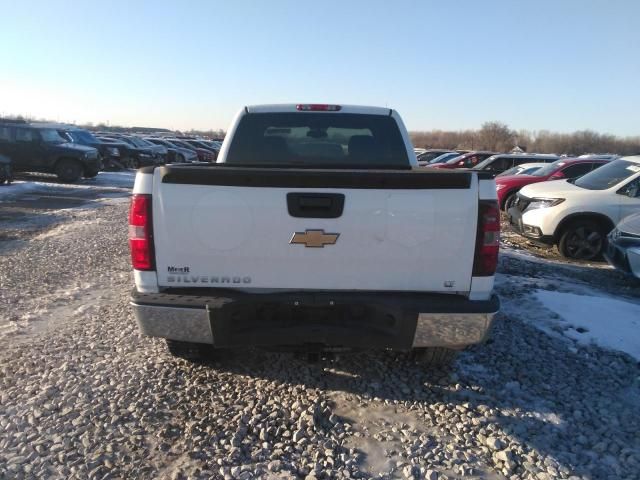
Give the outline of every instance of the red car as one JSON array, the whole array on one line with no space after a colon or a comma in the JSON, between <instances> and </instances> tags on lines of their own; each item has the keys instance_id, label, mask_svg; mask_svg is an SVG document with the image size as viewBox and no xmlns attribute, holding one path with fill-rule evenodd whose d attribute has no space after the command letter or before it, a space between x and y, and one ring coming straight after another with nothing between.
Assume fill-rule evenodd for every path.
<instances>
[{"instance_id":1,"label":"red car","mask_svg":"<svg viewBox=\"0 0 640 480\"><path fill-rule=\"evenodd\" d=\"M426 165L431 168L443 168L447 169L466 168L472 168L484 160L496 154L495 152L473 151L462 154L455 158L443 163Z\"/></svg>"},{"instance_id":2,"label":"red car","mask_svg":"<svg viewBox=\"0 0 640 480\"><path fill-rule=\"evenodd\" d=\"M564 158L548 164L529 175L515 175L499 176L495 177L499 205L505 212L511 207L519 190L526 185L552 180L569 179L574 179L581 176L602 165L609 162L609 160L600 159L578 158Z\"/></svg>"}]
</instances>

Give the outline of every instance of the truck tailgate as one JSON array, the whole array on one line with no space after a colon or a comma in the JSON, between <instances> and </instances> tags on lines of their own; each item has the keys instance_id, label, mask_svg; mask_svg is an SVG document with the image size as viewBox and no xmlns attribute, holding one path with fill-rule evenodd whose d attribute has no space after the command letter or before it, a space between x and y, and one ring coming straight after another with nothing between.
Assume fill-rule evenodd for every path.
<instances>
[{"instance_id":1,"label":"truck tailgate","mask_svg":"<svg viewBox=\"0 0 640 480\"><path fill-rule=\"evenodd\" d=\"M243 168L223 166L187 167L169 166L155 169L153 185L153 228L158 282L161 287L213 287L283 289L466 292L470 291L478 212L478 180L475 174L466 172L276 169Z\"/></svg>"}]
</instances>

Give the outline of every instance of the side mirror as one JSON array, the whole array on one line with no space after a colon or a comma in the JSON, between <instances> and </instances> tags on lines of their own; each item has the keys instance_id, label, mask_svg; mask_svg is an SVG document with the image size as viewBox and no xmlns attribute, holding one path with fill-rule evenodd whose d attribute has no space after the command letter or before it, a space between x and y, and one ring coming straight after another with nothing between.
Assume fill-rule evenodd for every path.
<instances>
[{"instance_id":1,"label":"side mirror","mask_svg":"<svg viewBox=\"0 0 640 480\"><path fill-rule=\"evenodd\" d=\"M565 178L565 175L561 172L557 172L555 173L549 177L549 180L557 180Z\"/></svg>"}]
</instances>

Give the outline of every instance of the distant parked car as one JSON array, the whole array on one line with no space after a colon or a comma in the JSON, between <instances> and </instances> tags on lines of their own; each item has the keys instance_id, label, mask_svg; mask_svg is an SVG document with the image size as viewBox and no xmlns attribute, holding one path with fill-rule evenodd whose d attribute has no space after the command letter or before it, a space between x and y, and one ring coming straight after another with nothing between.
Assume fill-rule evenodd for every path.
<instances>
[{"instance_id":1,"label":"distant parked car","mask_svg":"<svg viewBox=\"0 0 640 480\"><path fill-rule=\"evenodd\" d=\"M534 162L532 163L528 163L519 165L505 171L499 174L498 174L496 178L501 176L514 175L531 174L547 164L543 163Z\"/></svg>"},{"instance_id":2,"label":"distant parked car","mask_svg":"<svg viewBox=\"0 0 640 480\"><path fill-rule=\"evenodd\" d=\"M204 141L191 139L186 139L185 142L194 147L207 150L213 155L213 162L217 159L219 148L217 150L212 144L208 144Z\"/></svg>"},{"instance_id":3,"label":"distant parked car","mask_svg":"<svg viewBox=\"0 0 640 480\"><path fill-rule=\"evenodd\" d=\"M461 155L457 152L448 152L441 155L427 162L425 161L418 161L419 166L428 166L446 162Z\"/></svg>"},{"instance_id":4,"label":"distant parked car","mask_svg":"<svg viewBox=\"0 0 640 480\"><path fill-rule=\"evenodd\" d=\"M141 153L149 154L153 158L156 165L166 163L166 157L167 153L165 148L161 146L153 144L133 135L115 133L113 134L105 135L105 137L121 141L136 149Z\"/></svg>"},{"instance_id":5,"label":"distant parked car","mask_svg":"<svg viewBox=\"0 0 640 480\"><path fill-rule=\"evenodd\" d=\"M158 159L154 157L148 149L141 149L122 139L114 137L98 137L102 142L111 147L117 148L120 154L120 160L117 162L125 168L135 169L146 166L153 166L159 164Z\"/></svg>"},{"instance_id":6,"label":"distant parked car","mask_svg":"<svg viewBox=\"0 0 640 480\"><path fill-rule=\"evenodd\" d=\"M138 148L150 150L153 156L162 164L166 163L167 159L168 152L165 146L155 144L135 135L128 135L123 137L128 140L132 143Z\"/></svg>"},{"instance_id":7,"label":"distant parked car","mask_svg":"<svg viewBox=\"0 0 640 480\"><path fill-rule=\"evenodd\" d=\"M550 163L559 159L558 155L538 154L498 154L489 157L474 167L473 170L477 170L490 172L495 176L509 169L521 164L533 162L546 163Z\"/></svg>"},{"instance_id":8,"label":"distant parked car","mask_svg":"<svg viewBox=\"0 0 640 480\"><path fill-rule=\"evenodd\" d=\"M548 164L529 175L518 175L506 176L500 175L495 178L499 204L506 212L513 204L519 190L526 185L552 180L569 179L575 179L607 163L609 160L594 160L587 158L578 158L570 159L564 158Z\"/></svg>"},{"instance_id":9,"label":"distant parked car","mask_svg":"<svg viewBox=\"0 0 640 480\"><path fill-rule=\"evenodd\" d=\"M640 210L638 213L625 217L607 237L607 246L605 250L604 255L609 264L640 279Z\"/></svg>"},{"instance_id":10,"label":"distant parked car","mask_svg":"<svg viewBox=\"0 0 640 480\"><path fill-rule=\"evenodd\" d=\"M165 146L170 152L173 150L173 158L169 157L169 162L174 163L189 163L198 161L197 153L194 150L180 146L164 138L150 137L145 137L146 140L152 143Z\"/></svg>"},{"instance_id":11,"label":"distant parked car","mask_svg":"<svg viewBox=\"0 0 640 480\"><path fill-rule=\"evenodd\" d=\"M156 147L164 149L165 155L166 163L177 163L179 156L178 147L171 146L168 144L156 142L154 137L149 137L145 136L140 138L144 139L143 140ZM179 162L183 162L182 160Z\"/></svg>"},{"instance_id":12,"label":"distant parked car","mask_svg":"<svg viewBox=\"0 0 640 480\"><path fill-rule=\"evenodd\" d=\"M72 126L62 126L57 129L59 134L64 138L66 138L69 142L94 148L98 150L98 154L101 162L101 167L110 164L112 159L119 160L120 158L120 153L118 149L112 146L106 144L93 135L90 131Z\"/></svg>"},{"instance_id":13,"label":"distant parked car","mask_svg":"<svg viewBox=\"0 0 640 480\"><path fill-rule=\"evenodd\" d=\"M585 260L593 260L602 253L607 235L621 219L640 210L640 155L614 160L575 180L563 180L527 185L521 189L512 207L508 209L509 220L514 229L522 235L536 242L557 246L564 257Z\"/></svg>"},{"instance_id":14,"label":"distant parked car","mask_svg":"<svg viewBox=\"0 0 640 480\"><path fill-rule=\"evenodd\" d=\"M204 148L196 146L190 145L187 141L175 138L167 138L166 140L171 142L173 144L196 152L199 161L204 162L215 162L215 155L211 150Z\"/></svg>"},{"instance_id":15,"label":"distant parked car","mask_svg":"<svg viewBox=\"0 0 640 480\"><path fill-rule=\"evenodd\" d=\"M60 135L57 130L46 124L29 123L22 121L10 121L2 120L0 124L0 153L12 158L13 171L55 173L63 182L73 182L84 176L88 178L95 177L100 169L100 161L98 157L98 151L94 148L71 143Z\"/></svg>"},{"instance_id":16,"label":"distant parked car","mask_svg":"<svg viewBox=\"0 0 640 480\"><path fill-rule=\"evenodd\" d=\"M219 151L221 147L221 142L209 140L200 140L201 143L212 148L216 151L219 152Z\"/></svg>"},{"instance_id":17,"label":"distant parked car","mask_svg":"<svg viewBox=\"0 0 640 480\"><path fill-rule=\"evenodd\" d=\"M445 162L432 165L429 165L435 168L453 169L462 168L472 168L479 164L486 159L497 154L495 152L473 151L462 154L458 154L458 156L452 158Z\"/></svg>"},{"instance_id":18,"label":"distant parked car","mask_svg":"<svg viewBox=\"0 0 640 480\"><path fill-rule=\"evenodd\" d=\"M10 184L13 180L12 163L11 159L7 156L3 155L0 155L0 185L6 184Z\"/></svg>"},{"instance_id":19,"label":"distant parked car","mask_svg":"<svg viewBox=\"0 0 640 480\"><path fill-rule=\"evenodd\" d=\"M420 162L428 162L441 155L447 153L453 152L453 150L447 149L429 149L417 155L417 160Z\"/></svg>"}]
</instances>

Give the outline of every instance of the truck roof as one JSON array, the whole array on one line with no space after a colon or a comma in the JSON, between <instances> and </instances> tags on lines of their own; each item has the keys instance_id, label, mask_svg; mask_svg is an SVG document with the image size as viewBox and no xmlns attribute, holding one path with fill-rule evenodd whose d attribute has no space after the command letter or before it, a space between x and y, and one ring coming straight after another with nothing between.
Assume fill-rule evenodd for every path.
<instances>
[{"instance_id":1,"label":"truck roof","mask_svg":"<svg viewBox=\"0 0 640 480\"><path fill-rule=\"evenodd\" d=\"M302 103L298 104L274 104L254 105L246 106L245 109L247 113L269 113L296 112L305 113L305 111L300 111L297 107L300 105L310 106L314 105L323 105L338 106L340 110L332 110L329 112L334 113L337 111L341 113L368 114L373 115L391 115L392 109L382 107L364 106L351 105L333 104L321 104Z\"/></svg>"}]
</instances>

